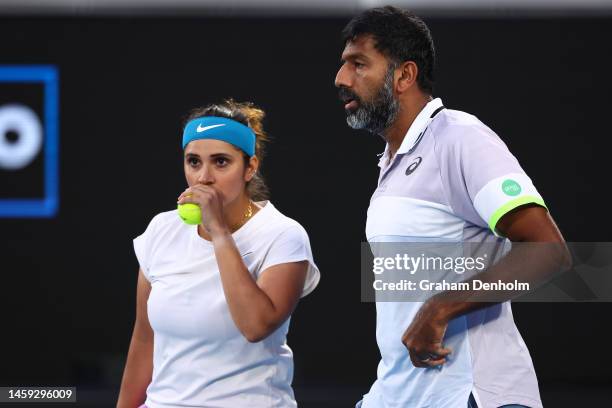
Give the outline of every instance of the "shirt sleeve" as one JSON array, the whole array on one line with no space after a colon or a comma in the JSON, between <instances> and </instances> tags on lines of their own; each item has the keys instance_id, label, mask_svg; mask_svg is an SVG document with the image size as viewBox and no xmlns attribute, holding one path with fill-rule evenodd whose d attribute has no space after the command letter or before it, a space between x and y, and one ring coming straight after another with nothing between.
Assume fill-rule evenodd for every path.
<instances>
[{"instance_id":1,"label":"shirt sleeve","mask_svg":"<svg viewBox=\"0 0 612 408\"><path fill-rule=\"evenodd\" d=\"M314 261L308 236L305 230L299 224L288 228L276 237L270 247L265 257L260 270L259 276L267 269L275 265L294 262L308 261L308 270L301 297L305 296L312 292L318 284L320 279L320 272Z\"/></svg>"},{"instance_id":2,"label":"shirt sleeve","mask_svg":"<svg viewBox=\"0 0 612 408\"><path fill-rule=\"evenodd\" d=\"M445 190L449 192L448 198L451 208L462 217L480 226L491 229L496 236L500 235L496 228L498 221L511 210L526 204L535 204L546 208L544 201L532 182L502 140L492 131L483 124L471 126L462 126L446 144L443 137L440 144L441 155L440 166Z\"/></svg>"},{"instance_id":3,"label":"shirt sleeve","mask_svg":"<svg viewBox=\"0 0 612 408\"><path fill-rule=\"evenodd\" d=\"M145 231L140 235L133 240L134 249L140 268L143 272L146 278L146 279L150 281L150 257L152 240L155 234L156 216L150 222Z\"/></svg>"}]
</instances>

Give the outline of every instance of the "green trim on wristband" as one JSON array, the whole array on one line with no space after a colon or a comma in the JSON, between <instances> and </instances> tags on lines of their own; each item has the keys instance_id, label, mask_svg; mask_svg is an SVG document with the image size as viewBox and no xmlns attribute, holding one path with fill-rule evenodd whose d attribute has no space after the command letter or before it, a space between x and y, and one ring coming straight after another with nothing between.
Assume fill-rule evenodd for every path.
<instances>
[{"instance_id":1,"label":"green trim on wristband","mask_svg":"<svg viewBox=\"0 0 612 408\"><path fill-rule=\"evenodd\" d=\"M542 198L534 196L523 196L506 203L496 210L489 219L489 226L491 230L495 233L495 235L499 236L496 230L496 226L500 219L506 214L512 210L522 205L533 203L537 204L547 209L548 209L544 202Z\"/></svg>"}]
</instances>

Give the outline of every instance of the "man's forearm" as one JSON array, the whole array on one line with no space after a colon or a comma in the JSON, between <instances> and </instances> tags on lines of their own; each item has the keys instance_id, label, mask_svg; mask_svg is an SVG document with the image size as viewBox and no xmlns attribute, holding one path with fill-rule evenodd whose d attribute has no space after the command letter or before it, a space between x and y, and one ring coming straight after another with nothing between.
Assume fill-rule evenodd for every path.
<instances>
[{"instance_id":1,"label":"man's forearm","mask_svg":"<svg viewBox=\"0 0 612 408\"><path fill-rule=\"evenodd\" d=\"M427 306L437 309L440 317L448 320L488 306L510 300L526 293L526 290L476 290L474 284L477 280L483 283L512 283L516 281L529 284L529 290L532 290L550 279L558 273L570 267L570 256L564 242L538 242L536 243L513 243L513 247L510 252L495 265L465 281L471 289L460 291L447 291L436 295L427 302Z\"/></svg>"}]
</instances>

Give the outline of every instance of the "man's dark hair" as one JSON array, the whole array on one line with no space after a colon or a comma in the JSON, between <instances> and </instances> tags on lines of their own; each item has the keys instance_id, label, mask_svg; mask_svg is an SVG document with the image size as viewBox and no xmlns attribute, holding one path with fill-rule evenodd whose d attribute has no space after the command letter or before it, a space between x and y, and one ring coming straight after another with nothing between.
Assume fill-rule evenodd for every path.
<instances>
[{"instance_id":1,"label":"man's dark hair","mask_svg":"<svg viewBox=\"0 0 612 408\"><path fill-rule=\"evenodd\" d=\"M435 54L434 43L430 32L424 21L412 13L392 6L386 6L367 10L352 19L342 31L342 37L344 44L361 35L371 35L375 41L375 48L388 58L392 64L398 65L406 61L414 61L418 68L417 82L422 92L433 93Z\"/></svg>"}]
</instances>

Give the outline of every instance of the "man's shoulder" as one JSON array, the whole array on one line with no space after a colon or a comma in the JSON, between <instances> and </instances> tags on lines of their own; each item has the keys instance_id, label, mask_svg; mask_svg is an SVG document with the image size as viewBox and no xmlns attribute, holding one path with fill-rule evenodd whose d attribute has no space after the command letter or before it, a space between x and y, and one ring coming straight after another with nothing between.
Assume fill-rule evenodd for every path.
<instances>
[{"instance_id":1,"label":"man's shoulder","mask_svg":"<svg viewBox=\"0 0 612 408\"><path fill-rule=\"evenodd\" d=\"M439 146L454 146L469 143L476 143L485 139L499 139L495 132L474 115L462 111L450 109L444 109L435 119L430 126L433 136Z\"/></svg>"},{"instance_id":2,"label":"man's shoulder","mask_svg":"<svg viewBox=\"0 0 612 408\"><path fill-rule=\"evenodd\" d=\"M432 123L432 130L434 130L436 134L441 134L446 135L453 132L461 134L473 130L486 130L492 133L492 130L482 122L479 118L472 114L462 111L450 109L445 109L439 113Z\"/></svg>"}]
</instances>

